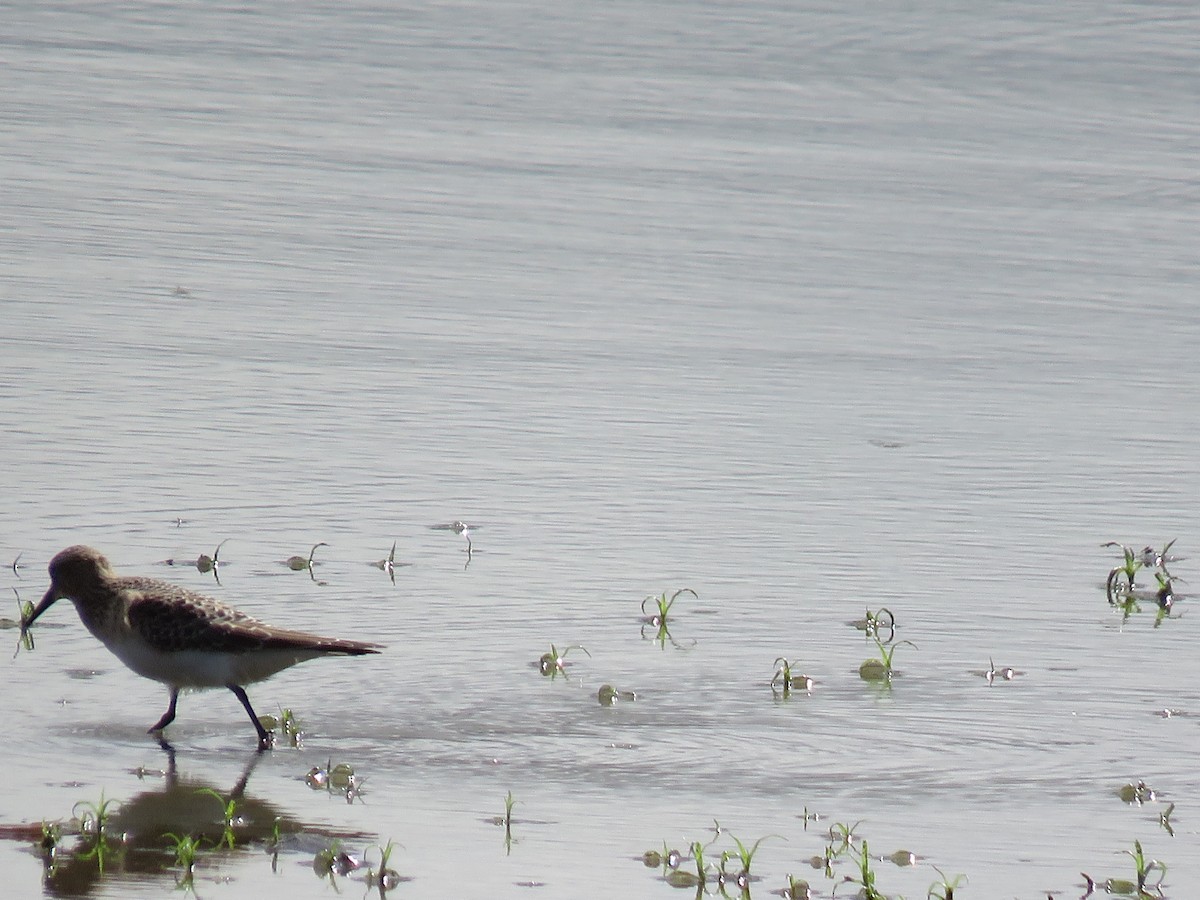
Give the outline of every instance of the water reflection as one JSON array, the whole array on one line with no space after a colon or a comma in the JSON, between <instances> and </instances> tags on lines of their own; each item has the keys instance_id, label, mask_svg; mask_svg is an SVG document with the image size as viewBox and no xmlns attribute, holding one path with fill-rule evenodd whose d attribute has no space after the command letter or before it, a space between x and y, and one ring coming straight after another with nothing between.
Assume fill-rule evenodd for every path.
<instances>
[{"instance_id":1,"label":"water reflection","mask_svg":"<svg viewBox=\"0 0 1200 900\"><path fill-rule=\"evenodd\" d=\"M306 826L277 805L247 792L247 785L263 754L256 752L249 757L240 777L230 789L206 779L179 775L174 747L163 741L167 768L159 771L137 770L138 778L162 778L160 785L124 799L100 797L99 801L84 800L74 806L71 820L35 825L0 825L0 837L37 845L45 868L43 883L46 894L57 897L87 896L102 885L162 878L180 886L191 879L190 872L178 863L173 849L184 838L196 846L196 864L201 871L245 859L245 850L254 846L269 853L272 867L276 866L280 852L314 845L328 846L350 839L366 839L367 834L321 826Z\"/></svg>"}]
</instances>

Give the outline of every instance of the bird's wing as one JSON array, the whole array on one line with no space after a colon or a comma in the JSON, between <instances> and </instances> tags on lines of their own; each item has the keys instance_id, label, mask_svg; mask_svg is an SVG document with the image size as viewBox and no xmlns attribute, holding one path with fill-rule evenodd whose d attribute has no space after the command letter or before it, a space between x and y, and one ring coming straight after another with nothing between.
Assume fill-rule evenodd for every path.
<instances>
[{"instance_id":1,"label":"bird's wing","mask_svg":"<svg viewBox=\"0 0 1200 900\"><path fill-rule=\"evenodd\" d=\"M268 627L247 615L215 601L186 592L172 596L137 594L131 596L127 609L128 624L148 645L162 652L201 650L217 652L241 652L261 648L270 631Z\"/></svg>"}]
</instances>

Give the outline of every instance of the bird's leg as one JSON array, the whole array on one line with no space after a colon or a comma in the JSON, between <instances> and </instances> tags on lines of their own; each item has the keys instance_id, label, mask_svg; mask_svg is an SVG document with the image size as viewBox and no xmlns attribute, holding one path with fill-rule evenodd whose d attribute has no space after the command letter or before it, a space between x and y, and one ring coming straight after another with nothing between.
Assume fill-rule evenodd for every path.
<instances>
[{"instance_id":1,"label":"bird's leg","mask_svg":"<svg viewBox=\"0 0 1200 900\"><path fill-rule=\"evenodd\" d=\"M179 688L175 687L169 687L170 697L168 708L161 718L155 725L148 729L148 733L162 732L176 717L176 708L179 692Z\"/></svg>"},{"instance_id":2,"label":"bird's leg","mask_svg":"<svg viewBox=\"0 0 1200 900\"><path fill-rule=\"evenodd\" d=\"M229 688L239 700L247 712L258 733L260 748L265 749L273 746L273 737L262 725L252 707L245 691L241 686L230 684Z\"/></svg>"}]
</instances>

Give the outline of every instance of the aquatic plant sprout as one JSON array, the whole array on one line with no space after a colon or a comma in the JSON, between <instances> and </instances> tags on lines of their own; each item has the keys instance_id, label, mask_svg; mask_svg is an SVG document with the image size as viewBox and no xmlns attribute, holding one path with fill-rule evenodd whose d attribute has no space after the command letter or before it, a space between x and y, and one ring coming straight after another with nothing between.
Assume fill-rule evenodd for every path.
<instances>
[{"instance_id":1,"label":"aquatic plant sprout","mask_svg":"<svg viewBox=\"0 0 1200 900\"><path fill-rule=\"evenodd\" d=\"M582 645L577 644L568 646L560 653L553 643L549 652L542 655L538 662L539 670L542 675L552 676L565 672L567 654L572 650L580 650L590 658L590 652Z\"/></svg>"}]
</instances>

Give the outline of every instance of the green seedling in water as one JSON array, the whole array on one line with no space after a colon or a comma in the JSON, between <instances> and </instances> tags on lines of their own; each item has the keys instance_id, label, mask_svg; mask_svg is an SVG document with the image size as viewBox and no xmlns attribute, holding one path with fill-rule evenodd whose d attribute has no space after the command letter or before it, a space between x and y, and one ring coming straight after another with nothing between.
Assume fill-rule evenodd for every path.
<instances>
[{"instance_id":1,"label":"green seedling in water","mask_svg":"<svg viewBox=\"0 0 1200 900\"><path fill-rule=\"evenodd\" d=\"M850 826L843 823L836 823L829 828L828 835L831 841L838 843L835 848L831 842L832 856L837 857L850 850L856 838L854 831L861 823L861 819Z\"/></svg>"},{"instance_id":2,"label":"green seedling in water","mask_svg":"<svg viewBox=\"0 0 1200 900\"><path fill-rule=\"evenodd\" d=\"M1110 570L1106 580L1106 595L1110 604L1117 606L1122 595L1133 593L1135 574L1143 565L1136 552L1131 548L1114 541L1110 541L1100 546L1105 547L1118 547L1122 550L1124 562ZM1120 587L1120 575L1125 575L1125 588Z\"/></svg>"},{"instance_id":3,"label":"green seedling in water","mask_svg":"<svg viewBox=\"0 0 1200 900\"><path fill-rule=\"evenodd\" d=\"M105 799L102 792L99 803L92 803L88 801L80 801L73 806L72 814L79 820L79 830L81 835L96 837L100 837L106 832L113 810L121 804L117 801Z\"/></svg>"},{"instance_id":4,"label":"green seedling in water","mask_svg":"<svg viewBox=\"0 0 1200 900\"><path fill-rule=\"evenodd\" d=\"M603 706L612 706L620 702L632 702L636 700L637 696L635 692L618 690L609 684L603 684L599 689L597 693L598 702Z\"/></svg>"},{"instance_id":5,"label":"green seedling in water","mask_svg":"<svg viewBox=\"0 0 1200 900\"><path fill-rule=\"evenodd\" d=\"M386 846L379 846L381 858L378 870L368 867L366 881L368 888L373 887L377 888L382 899L386 892L396 887L400 882L401 878L398 872L389 866L390 857L394 850L395 846L393 841L389 839Z\"/></svg>"},{"instance_id":6,"label":"green seedling in water","mask_svg":"<svg viewBox=\"0 0 1200 900\"><path fill-rule=\"evenodd\" d=\"M228 539L224 539L218 544L211 557L205 554L201 554L197 559L195 563L197 570L202 573L212 572L219 585L219 569L220 565L219 556L219 552L221 548Z\"/></svg>"},{"instance_id":7,"label":"green seedling in water","mask_svg":"<svg viewBox=\"0 0 1200 900\"><path fill-rule=\"evenodd\" d=\"M991 657L989 657L989 669L983 673L989 685L993 684L996 680L1009 681L1013 680L1016 676L1024 673L1009 667L996 667Z\"/></svg>"},{"instance_id":8,"label":"green seedling in water","mask_svg":"<svg viewBox=\"0 0 1200 900\"><path fill-rule=\"evenodd\" d=\"M861 887L860 896L866 900L886 900L886 896L875 887L876 876L871 867L872 860L867 841L863 840L857 854L857 860L859 871L857 882Z\"/></svg>"},{"instance_id":9,"label":"green seedling in water","mask_svg":"<svg viewBox=\"0 0 1200 900\"><path fill-rule=\"evenodd\" d=\"M503 819L503 823L507 831L511 829L512 821L512 814L516 801L510 789L506 794L505 801L505 811Z\"/></svg>"},{"instance_id":10,"label":"green seedling in water","mask_svg":"<svg viewBox=\"0 0 1200 900\"><path fill-rule=\"evenodd\" d=\"M644 615L643 623L660 628L665 628L667 624L669 613L679 594L688 593L698 599L696 592L691 589L684 588L676 591L668 600L665 592L657 597L651 595L642 600L641 609ZM652 602L656 608L656 612L647 613L647 606Z\"/></svg>"},{"instance_id":11,"label":"green seedling in water","mask_svg":"<svg viewBox=\"0 0 1200 900\"><path fill-rule=\"evenodd\" d=\"M539 670L542 675L554 677L565 673L566 657L571 650L582 650L590 659L590 652L581 645L572 645L567 647L560 653L553 643L550 652L543 654L538 661Z\"/></svg>"},{"instance_id":12,"label":"green seedling in water","mask_svg":"<svg viewBox=\"0 0 1200 900\"><path fill-rule=\"evenodd\" d=\"M265 841L265 845L270 849L272 862L272 868L273 874L277 872L278 857L282 845L281 822L281 818L277 815L273 821L270 835Z\"/></svg>"},{"instance_id":13,"label":"green seedling in water","mask_svg":"<svg viewBox=\"0 0 1200 900\"><path fill-rule=\"evenodd\" d=\"M655 628L652 641L659 644L664 651L668 640L678 649L684 648L672 638L669 629L669 613L675 601L680 594L687 593L698 599L696 592L687 588L676 591L668 600L665 592L657 597L651 595L642 600L641 609L643 613L641 631L642 638L647 639L647 628ZM655 611L647 612L647 604L653 604Z\"/></svg>"},{"instance_id":14,"label":"green seedling in water","mask_svg":"<svg viewBox=\"0 0 1200 900\"><path fill-rule=\"evenodd\" d=\"M14 660L22 648L30 652L34 651L35 647L33 635L29 627L29 622L33 615L34 605L31 601L22 601L16 588L14 586L13 591L16 597L20 632L16 650L14 654Z\"/></svg>"},{"instance_id":15,"label":"green seedling in water","mask_svg":"<svg viewBox=\"0 0 1200 900\"><path fill-rule=\"evenodd\" d=\"M874 638L881 658L870 658L862 663L859 670L860 678L867 681L880 682L890 682L893 674L892 658L897 647L906 644L918 650L915 644L907 640L898 641L889 645L875 633Z\"/></svg>"},{"instance_id":16,"label":"green seedling in water","mask_svg":"<svg viewBox=\"0 0 1200 900\"><path fill-rule=\"evenodd\" d=\"M319 547L330 546L324 542L319 542L312 547L307 557L297 555L289 557L286 561L286 565L291 569L295 571L301 571L308 570L311 575L314 564L314 560L315 550Z\"/></svg>"},{"instance_id":17,"label":"green seedling in water","mask_svg":"<svg viewBox=\"0 0 1200 900\"><path fill-rule=\"evenodd\" d=\"M355 797L361 797L364 778L357 775L349 764L341 763L334 766L329 759L325 768L313 767L305 776L305 782L314 790L325 790L332 795L335 788L351 803Z\"/></svg>"},{"instance_id":18,"label":"green seedling in water","mask_svg":"<svg viewBox=\"0 0 1200 900\"><path fill-rule=\"evenodd\" d=\"M513 809L518 801L514 797L510 789L506 794L505 801L505 811L503 817L497 817L496 824L503 824L505 831L505 837L504 841L507 855L511 855L511 847L514 840L512 833L513 816L512 818Z\"/></svg>"},{"instance_id":19,"label":"green seedling in water","mask_svg":"<svg viewBox=\"0 0 1200 900\"><path fill-rule=\"evenodd\" d=\"M1137 888L1139 895L1149 895L1147 882L1152 871L1158 869L1158 878L1154 885L1148 885L1161 894L1160 887L1168 869L1166 865L1156 859L1146 860L1140 841L1135 840L1134 851L1122 851L1133 859L1136 868Z\"/></svg>"},{"instance_id":20,"label":"green seedling in water","mask_svg":"<svg viewBox=\"0 0 1200 900\"><path fill-rule=\"evenodd\" d=\"M812 688L815 683L809 676L792 672L792 664L787 658L777 657L774 663L776 669L771 681L772 690L775 691L777 684L781 687L780 692L783 698L787 698L793 689L811 692Z\"/></svg>"},{"instance_id":21,"label":"green seedling in water","mask_svg":"<svg viewBox=\"0 0 1200 900\"><path fill-rule=\"evenodd\" d=\"M395 540L386 559L381 560L371 564L388 574L392 584L395 585L395 572L397 565L395 562L395 555L397 544Z\"/></svg>"},{"instance_id":22,"label":"green seedling in water","mask_svg":"<svg viewBox=\"0 0 1200 900\"><path fill-rule=\"evenodd\" d=\"M1111 894L1134 896L1141 898L1162 897L1161 885L1167 870L1166 864L1155 859L1147 860L1140 842L1135 840L1133 851L1121 851L1134 861L1136 881L1118 878L1111 878L1098 882L1086 873L1080 873L1086 882L1087 890L1086 896L1090 895L1098 887ZM1151 873L1157 870L1159 876L1153 884L1149 883Z\"/></svg>"},{"instance_id":23,"label":"green seedling in water","mask_svg":"<svg viewBox=\"0 0 1200 900\"><path fill-rule=\"evenodd\" d=\"M329 877L331 885L337 890L337 886L334 876L344 877L362 867L363 861L349 852L342 849L340 840L334 839L328 847L320 851L314 856L313 867L314 873L322 878Z\"/></svg>"},{"instance_id":24,"label":"green seedling in water","mask_svg":"<svg viewBox=\"0 0 1200 900\"><path fill-rule=\"evenodd\" d=\"M664 841L661 853L656 850L647 850L642 857L643 864L648 868L655 868L662 867L665 876L668 870L677 869L681 863L683 858L680 851L668 848L668 846Z\"/></svg>"},{"instance_id":25,"label":"green seedling in water","mask_svg":"<svg viewBox=\"0 0 1200 900\"><path fill-rule=\"evenodd\" d=\"M62 837L62 827L60 821L50 822L43 820L41 824L41 836L38 846L43 859L47 864L51 864L57 856Z\"/></svg>"},{"instance_id":26,"label":"green seedling in water","mask_svg":"<svg viewBox=\"0 0 1200 900\"><path fill-rule=\"evenodd\" d=\"M1143 549L1141 555L1141 561L1144 567L1153 567L1161 569L1163 573L1169 575L1169 573L1166 567L1166 563L1175 561L1179 558L1170 556L1169 551L1177 539L1173 539L1165 545L1161 551L1155 551L1153 547L1148 546Z\"/></svg>"},{"instance_id":27,"label":"green seedling in water","mask_svg":"<svg viewBox=\"0 0 1200 900\"><path fill-rule=\"evenodd\" d=\"M1160 813L1159 818L1160 825L1167 831L1170 836L1174 837L1175 833L1170 821L1171 816L1175 810L1175 805L1172 801L1168 806L1166 810Z\"/></svg>"},{"instance_id":28,"label":"green seedling in water","mask_svg":"<svg viewBox=\"0 0 1200 900\"><path fill-rule=\"evenodd\" d=\"M99 802L94 804L87 801L80 801L73 806L72 815L78 819L80 836L92 847L80 857L85 859L96 858L99 873L103 876L106 858L114 851L108 844L107 830L113 809L121 804L117 801L105 799L102 792Z\"/></svg>"},{"instance_id":29,"label":"green seedling in water","mask_svg":"<svg viewBox=\"0 0 1200 900\"><path fill-rule=\"evenodd\" d=\"M300 748L303 733L298 721L293 712L290 708L281 708L279 717L269 714L265 714L258 717L261 725L269 732L274 733L277 729L286 737L293 748Z\"/></svg>"},{"instance_id":30,"label":"green seedling in water","mask_svg":"<svg viewBox=\"0 0 1200 900\"><path fill-rule=\"evenodd\" d=\"M175 855L175 863L183 870L183 874L177 881L177 888L185 890L193 889L194 869L201 839L190 835L180 836L172 833L168 833L163 836L172 843L172 849Z\"/></svg>"},{"instance_id":31,"label":"green seedling in water","mask_svg":"<svg viewBox=\"0 0 1200 900\"><path fill-rule=\"evenodd\" d=\"M714 868L712 864L706 861L705 854L706 845L702 845L697 841L690 844L690 849L696 868L696 872L691 883L699 885L705 885L709 877L710 870ZM680 874L691 874L689 873L677 873Z\"/></svg>"},{"instance_id":32,"label":"green seedling in water","mask_svg":"<svg viewBox=\"0 0 1200 900\"><path fill-rule=\"evenodd\" d=\"M794 875L787 874L787 886L777 892L787 900L811 900L812 894L812 890L808 881L804 879L797 879Z\"/></svg>"},{"instance_id":33,"label":"green seedling in water","mask_svg":"<svg viewBox=\"0 0 1200 900\"><path fill-rule=\"evenodd\" d=\"M725 865L728 860L736 858L740 862L741 868L736 875L736 883L739 889L744 891L748 889L751 877L751 867L753 859L759 847L764 840L773 837L786 840L782 835L771 834L758 839L754 844L748 847L738 838L731 834L730 836L737 848L736 853L727 850L722 854L721 863L721 874L725 874Z\"/></svg>"},{"instance_id":34,"label":"green seedling in water","mask_svg":"<svg viewBox=\"0 0 1200 900\"><path fill-rule=\"evenodd\" d=\"M1148 786L1142 779L1135 783L1126 783L1116 793L1125 804L1141 806L1146 803L1156 802L1156 792Z\"/></svg>"},{"instance_id":35,"label":"green seedling in water","mask_svg":"<svg viewBox=\"0 0 1200 900\"><path fill-rule=\"evenodd\" d=\"M197 795L209 795L216 799L222 808L221 819L217 820L223 825L222 839L218 842L217 846L227 845L230 850L235 849L236 839L234 832L234 827L241 824L241 820L237 815L237 800L232 797L227 801L215 790L211 788L203 788L196 791Z\"/></svg>"},{"instance_id":36,"label":"green seedling in water","mask_svg":"<svg viewBox=\"0 0 1200 900\"><path fill-rule=\"evenodd\" d=\"M850 623L854 627L865 632L866 637L877 637L884 633L888 634L883 643L889 643L894 639L895 619L890 609L885 607L875 612L867 609L864 618Z\"/></svg>"},{"instance_id":37,"label":"green seedling in water","mask_svg":"<svg viewBox=\"0 0 1200 900\"><path fill-rule=\"evenodd\" d=\"M1173 577L1163 572L1156 572L1155 576L1158 587L1155 598L1160 610L1164 612L1169 612L1174 603L1175 597L1173 589Z\"/></svg>"},{"instance_id":38,"label":"green seedling in water","mask_svg":"<svg viewBox=\"0 0 1200 900\"><path fill-rule=\"evenodd\" d=\"M933 883L927 893L927 900L953 900L955 891L962 882L968 881L965 875L960 874L955 876L953 880L948 880L946 875L940 868L932 866L940 877L940 881Z\"/></svg>"}]
</instances>

